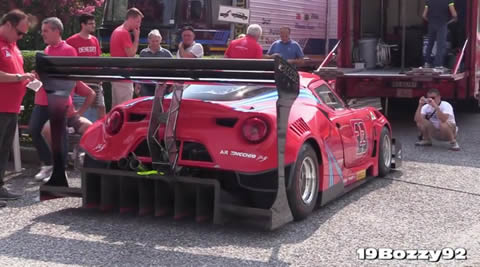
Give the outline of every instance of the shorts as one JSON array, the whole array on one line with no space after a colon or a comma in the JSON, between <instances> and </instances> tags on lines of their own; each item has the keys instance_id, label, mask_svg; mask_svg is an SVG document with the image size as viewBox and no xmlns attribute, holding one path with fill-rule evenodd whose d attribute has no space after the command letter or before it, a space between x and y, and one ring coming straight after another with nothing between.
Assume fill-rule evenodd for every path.
<instances>
[{"instance_id":1,"label":"shorts","mask_svg":"<svg viewBox=\"0 0 480 267\"><path fill-rule=\"evenodd\" d=\"M435 127L430 121L429 125L432 135L433 138L440 141L450 141L448 135L440 131L440 129ZM458 128L455 123L453 123L449 121L447 121L447 123L451 130L455 132L455 138L458 132Z\"/></svg>"},{"instance_id":2,"label":"shorts","mask_svg":"<svg viewBox=\"0 0 480 267\"><path fill-rule=\"evenodd\" d=\"M79 131L82 126L87 119L78 115L75 115L67 119L67 127L72 128L75 130L75 133L79 133Z\"/></svg>"},{"instance_id":3,"label":"shorts","mask_svg":"<svg viewBox=\"0 0 480 267\"><path fill-rule=\"evenodd\" d=\"M133 83L131 82L111 82L112 88L112 108L122 103L132 99L134 90Z\"/></svg>"}]
</instances>

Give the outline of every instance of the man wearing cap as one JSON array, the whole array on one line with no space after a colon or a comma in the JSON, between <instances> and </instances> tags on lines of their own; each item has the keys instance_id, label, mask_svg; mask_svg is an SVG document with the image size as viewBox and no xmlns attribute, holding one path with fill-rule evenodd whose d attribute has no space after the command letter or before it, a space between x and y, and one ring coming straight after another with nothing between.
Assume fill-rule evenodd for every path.
<instances>
[{"instance_id":1,"label":"man wearing cap","mask_svg":"<svg viewBox=\"0 0 480 267\"><path fill-rule=\"evenodd\" d=\"M187 26L181 29L182 42L179 43L177 54L177 58L202 58L204 54L203 46L200 44L195 42L195 34L194 30L191 26Z\"/></svg>"}]
</instances>

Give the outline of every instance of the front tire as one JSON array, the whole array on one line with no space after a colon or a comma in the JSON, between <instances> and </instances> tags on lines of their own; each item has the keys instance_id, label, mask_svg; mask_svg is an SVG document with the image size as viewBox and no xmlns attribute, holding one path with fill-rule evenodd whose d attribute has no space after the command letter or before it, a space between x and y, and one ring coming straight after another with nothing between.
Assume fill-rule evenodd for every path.
<instances>
[{"instance_id":1,"label":"front tire","mask_svg":"<svg viewBox=\"0 0 480 267\"><path fill-rule=\"evenodd\" d=\"M379 144L378 164L379 172L379 176L382 177L386 176L391 170L392 156L392 143L389 131L386 127L384 127L380 135Z\"/></svg>"},{"instance_id":2,"label":"front tire","mask_svg":"<svg viewBox=\"0 0 480 267\"><path fill-rule=\"evenodd\" d=\"M296 221L306 218L313 210L317 201L319 188L319 167L317 155L313 148L308 144L304 144L301 149L295 164L294 171L291 178L291 185L287 192L288 201L294 218Z\"/></svg>"}]
</instances>

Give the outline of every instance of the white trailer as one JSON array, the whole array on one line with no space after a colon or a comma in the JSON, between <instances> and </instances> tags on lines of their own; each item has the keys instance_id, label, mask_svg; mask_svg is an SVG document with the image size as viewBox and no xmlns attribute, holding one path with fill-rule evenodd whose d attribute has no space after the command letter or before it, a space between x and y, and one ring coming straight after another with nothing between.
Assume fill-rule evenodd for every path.
<instances>
[{"instance_id":1,"label":"white trailer","mask_svg":"<svg viewBox=\"0 0 480 267\"><path fill-rule=\"evenodd\" d=\"M305 54L326 54L326 46L331 48L336 44L337 38L337 16L338 0L249 0L250 20L250 24L256 23L262 26L263 30L263 35L260 41L264 49L267 50L273 42L279 39L279 31L281 27L286 26L291 29L291 38L299 43L304 50Z\"/></svg>"}]
</instances>

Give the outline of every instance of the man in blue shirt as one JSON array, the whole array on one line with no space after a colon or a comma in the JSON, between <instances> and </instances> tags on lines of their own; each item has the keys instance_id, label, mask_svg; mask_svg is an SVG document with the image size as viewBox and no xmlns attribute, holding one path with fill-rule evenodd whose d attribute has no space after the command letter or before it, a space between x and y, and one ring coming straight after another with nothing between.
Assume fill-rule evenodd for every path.
<instances>
[{"instance_id":1,"label":"man in blue shirt","mask_svg":"<svg viewBox=\"0 0 480 267\"><path fill-rule=\"evenodd\" d=\"M434 67L443 67L446 44L447 42L448 24L457 20L457 15L453 0L427 0L426 3L423 15L424 20L428 21L428 42L425 59L425 67L431 67L432 63ZM434 61L432 60L431 55L435 40L437 43L437 50Z\"/></svg>"},{"instance_id":2,"label":"man in blue shirt","mask_svg":"<svg viewBox=\"0 0 480 267\"><path fill-rule=\"evenodd\" d=\"M280 30L280 40L275 41L268 50L267 55L272 56L276 54L280 55L283 58L294 64L298 64L303 62L304 54L301 47L296 41L290 39L290 27L282 27Z\"/></svg>"}]
</instances>

